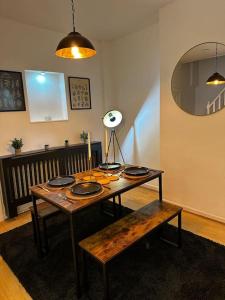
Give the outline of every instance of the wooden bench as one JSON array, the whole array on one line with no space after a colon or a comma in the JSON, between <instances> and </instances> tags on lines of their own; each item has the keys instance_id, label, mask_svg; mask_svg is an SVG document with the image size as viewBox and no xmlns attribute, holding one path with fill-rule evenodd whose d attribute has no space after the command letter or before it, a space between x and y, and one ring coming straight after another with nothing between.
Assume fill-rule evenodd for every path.
<instances>
[{"instance_id":1,"label":"wooden bench","mask_svg":"<svg viewBox=\"0 0 225 300\"><path fill-rule=\"evenodd\" d=\"M38 204L37 205L37 209L39 221L40 225L42 225L42 230L44 251L47 253L49 248L48 245L47 226L46 221L52 217L60 213L59 209L52 205L46 202L42 202ZM32 205L30 208L31 216L32 220L33 230L34 240L36 244L37 242L37 235L34 217L34 209Z\"/></svg>"},{"instance_id":2,"label":"wooden bench","mask_svg":"<svg viewBox=\"0 0 225 300\"><path fill-rule=\"evenodd\" d=\"M54 216L59 214L60 210L56 207L47 202L42 202L38 204L37 203L37 207L39 222L42 228L43 249L45 253L48 253L49 249L48 241L47 226L47 220ZM112 217L116 218L121 215L121 209L122 211L121 203L121 199L119 194L119 205L118 203L119 210L119 214L117 213L115 196L114 198L113 196L113 211L108 210L104 210L103 205L101 207L102 212ZM30 209L32 222L33 230L34 241L36 245L37 243L37 235L34 217L34 209L32 205L29 209Z\"/></svg>"},{"instance_id":3,"label":"wooden bench","mask_svg":"<svg viewBox=\"0 0 225 300\"><path fill-rule=\"evenodd\" d=\"M178 240L176 246L181 247L181 216L182 208L177 206L156 200L151 203L136 211L135 211L93 235L81 241L79 245L83 251L84 265L84 282L87 283L87 272L85 254L86 252L96 259L102 264L103 268L104 294L104 299L109 299L109 289L107 263L119 254L121 253L136 242L148 234L177 216L178 216Z\"/></svg>"}]
</instances>

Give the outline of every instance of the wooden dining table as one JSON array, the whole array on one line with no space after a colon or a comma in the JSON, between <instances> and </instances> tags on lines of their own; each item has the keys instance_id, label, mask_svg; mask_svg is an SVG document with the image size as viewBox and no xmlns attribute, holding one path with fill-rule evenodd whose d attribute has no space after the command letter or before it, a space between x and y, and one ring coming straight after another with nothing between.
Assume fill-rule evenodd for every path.
<instances>
[{"instance_id":1,"label":"wooden dining table","mask_svg":"<svg viewBox=\"0 0 225 300\"><path fill-rule=\"evenodd\" d=\"M70 233L72 248L74 272L76 287L76 292L78 299L81 295L80 278L80 272L78 263L79 253L78 248L77 225L76 221L78 212L95 204L117 197L121 198L121 194L132 189L157 178L159 182L159 200L162 201L162 175L163 171L150 169L148 175L143 177L132 179L126 177L122 175L121 170L118 170L119 178L117 181L112 181L107 186L103 187L104 192L97 196L86 199L76 200L72 200L68 197L65 196L67 187L60 189L56 188L55 190L46 188L44 190L42 187L47 187L47 183L42 185L38 185L30 187L34 213L34 218L37 235L37 247L39 255L42 255L41 239L40 230L38 219L37 206L36 199L42 199L56 207L62 212L68 216L70 225ZM84 172L74 174L75 179L79 181L86 175L100 170L95 169Z\"/></svg>"}]
</instances>

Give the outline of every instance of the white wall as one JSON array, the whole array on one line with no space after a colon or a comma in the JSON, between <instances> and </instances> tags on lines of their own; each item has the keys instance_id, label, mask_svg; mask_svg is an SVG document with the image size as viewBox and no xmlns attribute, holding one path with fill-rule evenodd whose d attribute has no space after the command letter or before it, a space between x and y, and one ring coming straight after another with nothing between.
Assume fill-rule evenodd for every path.
<instances>
[{"instance_id":1,"label":"white wall","mask_svg":"<svg viewBox=\"0 0 225 300\"><path fill-rule=\"evenodd\" d=\"M124 117L122 125L118 131L119 139L121 143L126 162L147 166L154 168L159 168L159 119L160 101L159 72L159 40L158 25L156 24L138 32L126 36L111 43L110 47L104 48L108 54L104 67L110 68L110 72L105 73L105 98L112 97L109 108L113 107L121 111ZM108 85L107 77L111 81L113 86ZM109 88L110 93L107 92Z\"/></svg>"},{"instance_id":2,"label":"white wall","mask_svg":"<svg viewBox=\"0 0 225 300\"><path fill-rule=\"evenodd\" d=\"M161 64L160 68L161 98L161 168L165 170L164 191L165 198L171 201L176 202L195 211L220 220L225 222L225 161L224 157L225 145L224 131L225 125L225 109L212 115L204 117L193 116L186 113L179 108L175 103L172 97L170 88L172 73L176 64L182 55L193 46L205 42L218 42L225 43L225 20L224 16L225 6L225 2L222 0L210 1L212 0L177 0L161 9L160 15L160 54Z\"/></svg>"},{"instance_id":3,"label":"white wall","mask_svg":"<svg viewBox=\"0 0 225 300\"><path fill-rule=\"evenodd\" d=\"M103 97L100 47L96 41L93 42L97 49L98 55L90 60L76 61L62 59L55 57L54 51L59 41L65 34L57 33L18 23L11 20L0 18L0 35L1 39L0 54L0 69L21 71L26 70L41 70L61 72L68 76L77 76L90 78L91 88L92 106L92 110L70 111L68 87L66 83L69 120L65 121L45 123L30 123L28 111L24 112L8 112L0 113L0 155L9 154L8 144L10 140L15 137L22 137L24 141L23 151L42 148L45 143L51 146L63 145L66 138L72 143L79 142L79 134L83 129L88 130L92 133L93 140L101 140L103 131L101 123L101 118L103 114ZM0 206L0 219L2 218L1 205ZM26 106L28 107L26 97ZM24 86L25 94L26 90Z\"/></svg>"}]
</instances>

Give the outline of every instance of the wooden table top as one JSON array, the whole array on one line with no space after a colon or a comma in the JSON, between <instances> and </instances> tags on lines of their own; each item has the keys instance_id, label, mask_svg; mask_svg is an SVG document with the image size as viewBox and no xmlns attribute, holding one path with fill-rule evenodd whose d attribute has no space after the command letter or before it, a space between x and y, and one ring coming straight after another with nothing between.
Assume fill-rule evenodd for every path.
<instances>
[{"instance_id":1,"label":"wooden table top","mask_svg":"<svg viewBox=\"0 0 225 300\"><path fill-rule=\"evenodd\" d=\"M101 195L93 197L88 199L76 200L66 199L63 196L68 188L66 187L62 189L51 189L51 191L46 191L39 187L38 185L30 187L31 192L35 197L40 198L48 202L62 210L66 213L71 214L75 213L78 211L95 203L112 198L114 196L118 195L131 189L141 185L156 178L164 171L156 170L152 170L152 168L148 176L136 179L130 179L120 176L119 180L115 181L111 181L104 189L104 191ZM90 173L95 171L96 169L87 172L77 173L72 176L79 180L85 176L89 175ZM48 189L47 184L45 185Z\"/></svg>"}]
</instances>

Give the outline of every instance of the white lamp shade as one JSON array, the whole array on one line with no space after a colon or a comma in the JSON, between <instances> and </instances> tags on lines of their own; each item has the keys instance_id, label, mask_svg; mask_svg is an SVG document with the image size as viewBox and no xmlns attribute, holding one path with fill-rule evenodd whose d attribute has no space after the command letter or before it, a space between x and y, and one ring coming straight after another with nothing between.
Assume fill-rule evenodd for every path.
<instances>
[{"instance_id":1,"label":"white lamp shade","mask_svg":"<svg viewBox=\"0 0 225 300\"><path fill-rule=\"evenodd\" d=\"M104 117L103 120L103 124L108 128L114 128L116 127L121 123L122 119L122 113L116 110L112 110L108 112L107 112Z\"/></svg>"}]
</instances>

